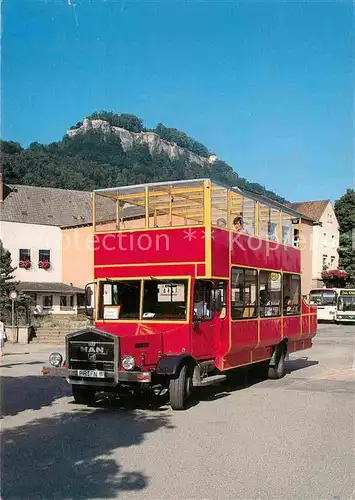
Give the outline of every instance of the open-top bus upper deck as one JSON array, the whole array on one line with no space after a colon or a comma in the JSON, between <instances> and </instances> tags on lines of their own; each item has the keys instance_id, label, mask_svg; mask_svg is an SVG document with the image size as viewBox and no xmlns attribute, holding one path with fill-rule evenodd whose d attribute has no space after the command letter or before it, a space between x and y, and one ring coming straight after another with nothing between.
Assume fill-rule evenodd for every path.
<instances>
[{"instance_id":1,"label":"open-top bus upper deck","mask_svg":"<svg viewBox=\"0 0 355 500\"><path fill-rule=\"evenodd\" d=\"M95 232L95 278L132 276L137 275L137 267L140 267L139 276L170 276L229 277L230 263L300 273L300 252L295 242L292 227L299 231L300 215L287 207L261 196L235 188L229 188L208 179L198 179L157 183L97 190L93 192L93 224ZM236 231L234 221L241 218L241 226Z\"/></svg>"}]
</instances>

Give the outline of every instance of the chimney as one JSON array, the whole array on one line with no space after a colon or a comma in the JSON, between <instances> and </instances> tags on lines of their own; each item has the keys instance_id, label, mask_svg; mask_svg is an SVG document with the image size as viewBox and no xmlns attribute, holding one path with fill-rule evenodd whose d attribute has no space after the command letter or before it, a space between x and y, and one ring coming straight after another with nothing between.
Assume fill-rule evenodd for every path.
<instances>
[{"instance_id":1,"label":"chimney","mask_svg":"<svg viewBox=\"0 0 355 500\"><path fill-rule=\"evenodd\" d=\"M4 166L0 165L0 203L4 201L4 182L3 167Z\"/></svg>"}]
</instances>

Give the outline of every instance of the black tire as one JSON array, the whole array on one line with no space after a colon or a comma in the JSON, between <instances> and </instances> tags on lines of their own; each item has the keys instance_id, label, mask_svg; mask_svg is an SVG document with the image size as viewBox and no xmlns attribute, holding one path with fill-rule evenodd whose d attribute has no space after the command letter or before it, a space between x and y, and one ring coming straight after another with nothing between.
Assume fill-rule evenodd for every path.
<instances>
[{"instance_id":1,"label":"black tire","mask_svg":"<svg viewBox=\"0 0 355 500\"><path fill-rule=\"evenodd\" d=\"M96 391L94 388L90 387L86 387L78 385L72 385L72 394L74 399L77 404L90 405L94 403L95 399Z\"/></svg>"},{"instance_id":2,"label":"black tire","mask_svg":"<svg viewBox=\"0 0 355 500\"><path fill-rule=\"evenodd\" d=\"M271 379L281 379L285 374L285 361L286 353L287 352L283 351L278 354L278 355L276 359L276 365L274 366L269 366L268 373L268 378Z\"/></svg>"},{"instance_id":3,"label":"black tire","mask_svg":"<svg viewBox=\"0 0 355 500\"><path fill-rule=\"evenodd\" d=\"M170 379L169 388L170 400L170 404L173 410L184 410L191 395L192 385L192 380L191 376L190 371L186 364L181 367L178 377Z\"/></svg>"}]
</instances>

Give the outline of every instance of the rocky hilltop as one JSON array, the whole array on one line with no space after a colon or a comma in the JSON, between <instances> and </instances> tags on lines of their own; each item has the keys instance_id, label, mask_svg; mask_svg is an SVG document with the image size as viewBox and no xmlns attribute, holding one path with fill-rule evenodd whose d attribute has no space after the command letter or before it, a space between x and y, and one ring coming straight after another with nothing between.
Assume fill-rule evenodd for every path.
<instances>
[{"instance_id":1,"label":"rocky hilltop","mask_svg":"<svg viewBox=\"0 0 355 500\"><path fill-rule=\"evenodd\" d=\"M242 177L227 163L217 158L205 145L178 129L167 127L162 123L158 123L154 129L147 129L144 125L143 120L133 114L99 111L93 113L69 128L62 140L45 145L37 142L31 143L28 148L23 148L18 143L1 141L0 166L4 168L7 183L54 187L67 189L86 190L118 186L187 179L210 178L224 185L241 187L282 202L286 200L258 183L250 181Z\"/></svg>"},{"instance_id":2,"label":"rocky hilltop","mask_svg":"<svg viewBox=\"0 0 355 500\"><path fill-rule=\"evenodd\" d=\"M214 160L216 156L204 157L200 156L172 142L162 139L157 133L149 131L133 132L117 126L112 126L108 121L100 119L92 119L84 118L83 123L77 128L68 129L67 134L70 138L81 134L85 134L92 130L98 131L107 134L112 134L116 135L120 138L123 150L126 152L130 151L141 145L147 146L151 155L155 156L162 153L167 155L172 159L178 159L187 155L189 161L202 166Z\"/></svg>"}]
</instances>

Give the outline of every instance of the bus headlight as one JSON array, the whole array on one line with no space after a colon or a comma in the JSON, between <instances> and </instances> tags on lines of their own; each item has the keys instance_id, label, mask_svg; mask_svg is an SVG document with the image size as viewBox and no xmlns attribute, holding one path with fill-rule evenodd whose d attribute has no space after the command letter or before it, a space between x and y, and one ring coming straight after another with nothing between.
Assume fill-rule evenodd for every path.
<instances>
[{"instance_id":1,"label":"bus headlight","mask_svg":"<svg viewBox=\"0 0 355 500\"><path fill-rule=\"evenodd\" d=\"M61 354L57 352L54 352L50 354L49 358L49 362L52 366L56 367L60 367L62 363L63 359L62 355Z\"/></svg>"},{"instance_id":2,"label":"bus headlight","mask_svg":"<svg viewBox=\"0 0 355 500\"><path fill-rule=\"evenodd\" d=\"M123 357L122 362L122 367L126 370L133 370L136 362L134 357L129 355L127 355Z\"/></svg>"}]
</instances>

